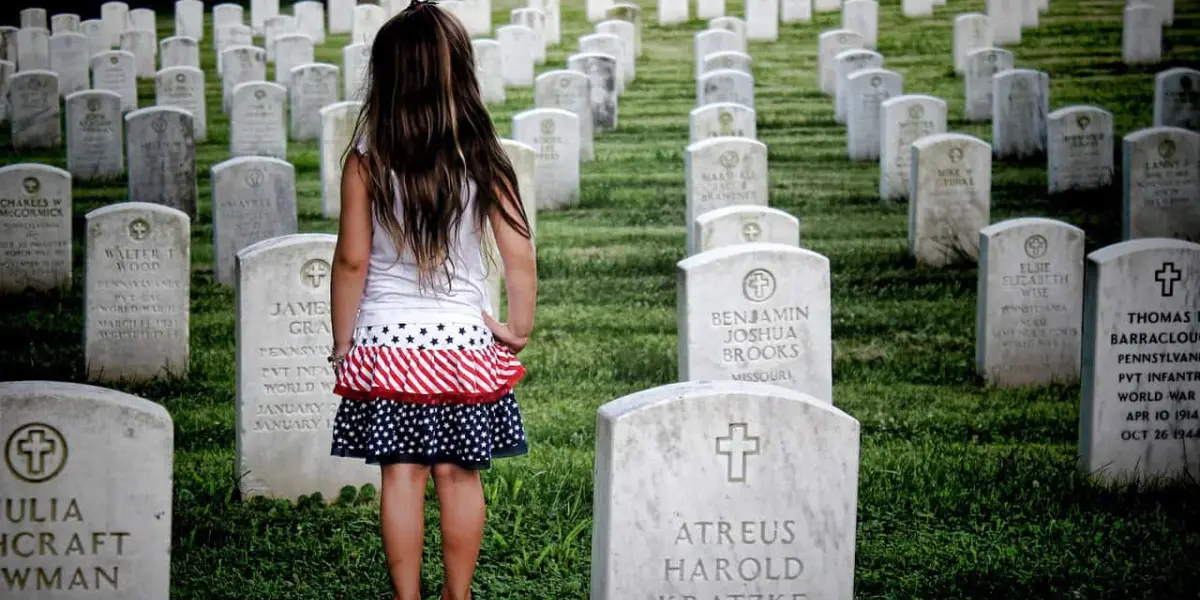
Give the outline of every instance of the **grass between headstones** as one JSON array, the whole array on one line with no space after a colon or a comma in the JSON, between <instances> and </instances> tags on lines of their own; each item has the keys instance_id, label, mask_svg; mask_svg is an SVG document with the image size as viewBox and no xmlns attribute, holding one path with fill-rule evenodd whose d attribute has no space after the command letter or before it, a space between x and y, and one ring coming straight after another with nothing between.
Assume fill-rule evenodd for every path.
<instances>
[{"instance_id":1,"label":"grass between headstones","mask_svg":"<svg viewBox=\"0 0 1200 600\"><path fill-rule=\"evenodd\" d=\"M862 422L862 460L856 581L859 598L1173 598L1195 593L1188 575L1200 551L1200 538L1188 535L1200 517L1195 486L1150 492L1092 487L1076 473L1078 387L988 390L974 374L974 267L918 267L906 254L906 207L877 201L878 165L846 160L845 128L834 123L832 99L820 94L815 73L818 32L839 27L839 13L817 13L813 24L782 26L777 43L751 43L760 139L769 146L771 204L801 218L803 245L829 257L832 271L835 404ZM532 444L530 457L499 462L485 477L490 513L477 582L477 597L490 599L587 598L595 409L606 401L676 379L675 262L684 256L684 151L694 102L692 34L704 26L699 20L660 29L648 4L644 7L644 55L619 107L619 127L596 137L596 161L582 165L579 206L539 215L540 308L538 329L523 359L532 372L519 391ZM200 45L206 75L209 139L197 148L199 216L192 226L191 372L184 378L121 387L167 406L176 422L173 599L257 599L372 598L387 585L371 493L333 505L236 500L234 469L234 292L213 282L210 168L229 158L229 132L209 34ZM1017 66L1050 73L1050 108L1089 103L1113 112L1116 136L1150 126L1155 72L1200 61L1200 7L1185 2L1165 35L1165 64L1131 68L1121 62L1121 3L1057 0L1014 50ZM0 379L82 380L83 214L127 197L123 180L74 186L75 286L63 295L5 297L0 317ZM982 0L955 1L928 19L905 19L897 2L881 6L878 50L912 93L930 94L948 101L949 130L991 139L991 125L964 123L962 80L953 76L952 23L955 13L985 10ZM1060 219L1085 229L1089 251L1119 240L1119 193L1047 197L1045 161L994 163L991 221L1034 215ZM288 160L296 166L301 232L335 232L336 222L323 219L317 142L288 142ZM592 32L580 6L564 6L562 45L549 49L545 70L564 68L579 36ZM513 114L533 108L532 89L508 89L506 104L491 109L501 135L509 136ZM38 162L65 167L65 149L14 155L7 133L0 133L0 163ZM431 596L439 579L436 509L430 505L425 583ZM342 66L343 33L316 49L315 60ZM139 79L140 107L153 103L154 81ZM495 4L494 25L503 25L515 0ZM158 19L159 40L174 34L171 15ZM743 2L733 0L727 14L742 14Z\"/></svg>"}]
</instances>

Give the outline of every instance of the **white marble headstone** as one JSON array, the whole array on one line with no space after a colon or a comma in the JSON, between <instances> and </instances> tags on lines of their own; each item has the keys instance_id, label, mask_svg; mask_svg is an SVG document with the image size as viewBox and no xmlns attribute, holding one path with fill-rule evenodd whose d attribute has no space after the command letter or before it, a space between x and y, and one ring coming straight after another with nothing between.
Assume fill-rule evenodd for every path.
<instances>
[{"instance_id":1,"label":"white marble headstone","mask_svg":"<svg viewBox=\"0 0 1200 600\"><path fill-rule=\"evenodd\" d=\"M727 49L748 53L748 44L746 34L747 25L745 21L740 18L733 16L719 16L708 21L708 30L721 30L730 32L735 34L735 43L733 47L729 48L723 48L723 44L721 49ZM707 50L708 52L715 51L720 51L719 50Z\"/></svg>"},{"instance_id":2,"label":"white marble headstone","mask_svg":"<svg viewBox=\"0 0 1200 600\"><path fill-rule=\"evenodd\" d=\"M1183 67L1176 67L1157 74L1155 80L1155 93L1153 122L1155 126L1178 127L1200 132L1200 70Z\"/></svg>"},{"instance_id":3,"label":"white marble headstone","mask_svg":"<svg viewBox=\"0 0 1200 600\"><path fill-rule=\"evenodd\" d=\"M534 79L534 64L536 39L534 29L519 25L507 25L496 28L496 38L500 45L502 58L503 77L506 87L532 87Z\"/></svg>"},{"instance_id":4,"label":"white marble headstone","mask_svg":"<svg viewBox=\"0 0 1200 600\"><path fill-rule=\"evenodd\" d=\"M696 253L733 245L751 243L770 243L800 246L800 224L798 219L783 211L765 206L745 205L733 205L709 211L696 218L692 225L693 237L696 241Z\"/></svg>"},{"instance_id":5,"label":"white marble headstone","mask_svg":"<svg viewBox=\"0 0 1200 600\"><path fill-rule=\"evenodd\" d=\"M779 19L781 24L811 23L813 13L812 0L780 0L779 13Z\"/></svg>"},{"instance_id":6,"label":"white marble headstone","mask_svg":"<svg viewBox=\"0 0 1200 600\"><path fill-rule=\"evenodd\" d=\"M1064 222L1042 218L1017 218L982 228L979 235L980 252L976 306L976 365L978 374L990 384L1004 387L1045 385L1054 382L1074 383L1079 379L1083 291L1084 231Z\"/></svg>"},{"instance_id":7,"label":"white marble headstone","mask_svg":"<svg viewBox=\"0 0 1200 600\"><path fill-rule=\"evenodd\" d=\"M1134 4L1124 8L1122 38L1122 56L1124 63L1129 65L1144 64L1156 64L1162 61L1163 32L1162 16L1157 8L1146 4Z\"/></svg>"},{"instance_id":8,"label":"white marble headstone","mask_svg":"<svg viewBox=\"0 0 1200 600\"><path fill-rule=\"evenodd\" d=\"M63 33L80 33L81 19L78 14L68 13L60 13L52 16L50 20L50 30L52 35Z\"/></svg>"},{"instance_id":9,"label":"white marble headstone","mask_svg":"<svg viewBox=\"0 0 1200 600\"><path fill-rule=\"evenodd\" d=\"M313 141L319 138L322 125L320 114L321 109L339 101L339 69L334 65L315 63L294 67L291 72L288 113L290 120L289 133L291 139L299 141Z\"/></svg>"},{"instance_id":10,"label":"white marble headstone","mask_svg":"<svg viewBox=\"0 0 1200 600\"><path fill-rule=\"evenodd\" d=\"M749 55L740 52L730 51L723 51L709 54L703 57L701 64L701 75L720 69L730 69L744 72L752 75L752 71L751 67L752 59Z\"/></svg>"},{"instance_id":11,"label":"white marble headstone","mask_svg":"<svg viewBox=\"0 0 1200 600\"><path fill-rule=\"evenodd\" d=\"M342 48L344 85L343 96L348 100L361 100L365 97L367 83L366 79L370 60L371 45L366 44L353 44ZM500 77L499 71L500 67L498 62L493 65L496 69L496 78ZM477 51L475 55L477 64L481 62L481 54ZM473 40L473 47L477 42ZM503 90L501 80L501 92Z\"/></svg>"},{"instance_id":12,"label":"white marble headstone","mask_svg":"<svg viewBox=\"0 0 1200 600\"><path fill-rule=\"evenodd\" d=\"M992 143L996 158L1024 158L1043 155L1046 149L1047 123L1049 108L1049 76L1044 72L1025 69L1013 69L993 75L993 94Z\"/></svg>"},{"instance_id":13,"label":"white marble headstone","mask_svg":"<svg viewBox=\"0 0 1200 600\"><path fill-rule=\"evenodd\" d=\"M933 16L933 0L901 0L901 12L903 16L910 18L916 18Z\"/></svg>"},{"instance_id":14,"label":"white marble headstone","mask_svg":"<svg viewBox=\"0 0 1200 600\"><path fill-rule=\"evenodd\" d=\"M131 202L157 203L180 210L192 217L196 215L197 186L196 177L196 160L192 112L180 108L164 106L154 106L125 114L125 135L128 170L128 197Z\"/></svg>"},{"instance_id":15,"label":"white marble headstone","mask_svg":"<svg viewBox=\"0 0 1200 600\"><path fill-rule=\"evenodd\" d=\"M534 148L536 152L535 165L537 210L551 210L573 207L579 203L579 118L575 113L559 108L538 108L517 114L513 119L513 138Z\"/></svg>"},{"instance_id":16,"label":"white marble headstone","mask_svg":"<svg viewBox=\"0 0 1200 600\"><path fill-rule=\"evenodd\" d=\"M86 215L84 278L84 357L88 379L101 381L138 380L185 373L189 365L190 219L183 212L161 204L122 202L96 209Z\"/></svg>"},{"instance_id":17,"label":"white marble headstone","mask_svg":"<svg viewBox=\"0 0 1200 600\"><path fill-rule=\"evenodd\" d=\"M230 159L213 167L211 171L212 190L214 275L218 283L233 286L236 282L236 255L242 249L260 241L297 232L296 180L294 166L277 158L253 156Z\"/></svg>"},{"instance_id":18,"label":"white marble headstone","mask_svg":"<svg viewBox=\"0 0 1200 600\"><path fill-rule=\"evenodd\" d=\"M217 31L215 43L216 62L218 74L224 75L224 57L226 50L241 46L254 46L254 42L252 30L248 25L236 24L222 25Z\"/></svg>"},{"instance_id":19,"label":"white marble headstone","mask_svg":"<svg viewBox=\"0 0 1200 600\"><path fill-rule=\"evenodd\" d=\"M83 21L80 26L80 32L88 37L89 45L89 60L92 55L109 50L110 48L108 41L107 33L104 28L103 20L97 19Z\"/></svg>"},{"instance_id":20,"label":"white marble headstone","mask_svg":"<svg viewBox=\"0 0 1200 600\"><path fill-rule=\"evenodd\" d=\"M746 33L747 39L753 41L777 41L779 30L779 0L745 0L745 18L747 26Z\"/></svg>"},{"instance_id":21,"label":"white marble headstone","mask_svg":"<svg viewBox=\"0 0 1200 600\"><path fill-rule=\"evenodd\" d=\"M327 4L328 14L328 29L330 34L343 34L352 33L353 28L355 8L357 4L357 0L328 0Z\"/></svg>"},{"instance_id":22,"label":"white marble headstone","mask_svg":"<svg viewBox=\"0 0 1200 600\"><path fill-rule=\"evenodd\" d=\"M689 2L686 0L657 0L656 4L657 24L661 27L675 25L686 22L689 18Z\"/></svg>"},{"instance_id":23,"label":"white marble headstone","mask_svg":"<svg viewBox=\"0 0 1200 600\"><path fill-rule=\"evenodd\" d=\"M619 36L608 34L588 34L579 38L580 54L606 54L617 58L616 74L617 94L623 94L626 84L631 81L631 75L625 71L623 64L627 61L627 54L632 50L627 48L624 41Z\"/></svg>"},{"instance_id":24,"label":"white marble headstone","mask_svg":"<svg viewBox=\"0 0 1200 600\"><path fill-rule=\"evenodd\" d=\"M605 54L585 53L572 55L568 59L568 65L571 70L583 73L589 78L593 121L593 132L598 133L615 129L618 121L617 80L618 65L615 57Z\"/></svg>"},{"instance_id":25,"label":"white marble headstone","mask_svg":"<svg viewBox=\"0 0 1200 600\"><path fill-rule=\"evenodd\" d=\"M985 142L972 136L955 133L944 133L923 137L913 142L908 211L908 237L910 254L921 264L937 267L960 261L975 262L978 258L978 232L990 223L991 147Z\"/></svg>"},{"instance_id":26,"label":"white marble headstone","mask_svg":"<svg viewBox=\"0 0 1200 600\"><path fill-rule=\"evenodd\" d=\"M304 0L293 5L293 11L299 33L308 35L317 46L322 45L326 42L325 7L322 2L311 0Z\"/></svg>"},{"instance_id":27,"label":"white marble headstone","mask_svg":"<svg viewBox=\"0 0 1200 600\"><path fill-rule=\"evenodd\" d=\"M596 23L601 21L605 18L608 9L614 5L613 0L585 0L585 14L586 18L589 23Z\"/></svg>"},{"instance_id":28,"label":"white marble headstone","mask_svg":"<svg viewBox=\"0 0 1200 600\"><path fill-rule=\"evenodd\" d=\"M986 7L992 34L993 42L998 45L1020 44L1022 36L1021 24L1022 20L1022 4L1025 0L986 0Z\"/></svg>"},{"instance_id":29,"label":"white marble headstone","mask_svg":"<svg viewBox=\"0 0 1200 600\"><path fill-rule=\"evenodd\" d=\"M8 105L11 124L11 138L13 147L18 153L31 150L59 148L62 141L58 77L52 72L40 70L20 71L10 79L8 94Z\"/></svg>"},{"instance_id":30,"label":"white marble headstone","mask_svg":"<svg viewBox=\"0 0 1200 600\"><path fill-rule=\"evenodd\" d=\"M0 521L0 538L9 542L4 572L10 577L5 597L11 600L54 597L125 598L167 598L170 592L172 526L174 425L168 411L158 403L113 390L81 384L46 381L0 382L0 438L9 450L9 468L0 471L0 485L16 518Z\"/></svg>"},{"instance_id":31,"label":"white marble headstone","mask_svg":"<svg viewBox=\"0 0 1200 600\"><path fill-rule=\"evenodd\" d=\"M199 41L204 40L204 16L205 10L204 3L200 0L178 0L175 4L174 21L175 35L181 37L189 37Z\"/></svg>"},{"instance_id":32,"label":"white marble headstone","mask_svg":"<svg viewBox=\"0 0 1200 600\"><path fill-rule=\"evenodd\" d=\"M114 92L102 90L86 90L67 96L66 101L67 161L68 169L74 178L83 181L108 180L124 176L124 146L122 108L122 97Z\"/></svg>"},{"instance_id":33,"label":"white marble headstone","mask_svg":"<svg viewBox=\"0 0 1200 600\"><path fill-rule=\"evenodd\" d=\"M281 85L259 81L240 84L234 89L230 119L230 153L233 157L250 155L269 156L287 159L287 122L285 117L287 97L287 90Z\"/></svg>"},{"instance_id":34,"label":"white marble headstone","mask_svg":"<svg viewBox=\"0 0 1200 600\"><path fill-rule=\"evenodd\" d=\"M857 71L850 75L844 89L845 94L844 99L847 111L847 152L850 159L856 161L870 161L877 160L881 157L882 109L881 104L888 99L903 95L903 77L897 73L882 69L865 69Z\"/></svg>"},{"instance_id":35,"label":"white marble headstone","mask_svg":"<svg viewBox=\"0 0 1200 600\"><path fill-rule=\"evenodd\" d=\"M687 230L687 247L690 253L696 248L691 225L699 216L711 210L733 205L769 205L767 146L760 141L738 137L716 137L698 141L688 146L685 151L685 175L686 189L685 226Z\"/></svg>"},{"instance_id":36,"label":"white marble headstone","mask_svg":"<svg viewBox=\"0 0 1200 600\"><path fill-rule=\"evenodd\" d=\"M101 17L108 39L108 48L116 47L120 42L120 36L130 25L128 4L124 2L114 1L110 1L101 5Z\"/></svg>"},{"instance_id":37,"label":"white marble headstone","mask_svg":"<svg viewBox=\"0 0 1200 600\"><path fill-rule=\"evenodd\" d=\"M127 30L120 35L120 50L131 53L134 57L134 63L135 73L138 78L145 79L154 78L157 71L156 66L157 43L154 31L148 30Z\"/></svg>"},{"instance_id":38,"label":"white marble headstone","mask_svg":"<svg viewBox=\"0 0 1200 600\"><path fill-rule=\"evenodd\" d=\"M17 27L6 25L0 25L0 60L13 63L15 69L18 58L17 36L19 31Z\"/></svg>"},{"instance_id":39,"label":"white marble headstone","mask_svg":"<svg viewBox=\"0 0 1200 600\"><path fill-rule=\"evenodd\" d=\"M286 87L290 84L291 70L296 67L313 63L315 59L315 55L313 41L305 34L287 34L276 39L274 44L275 52L275 77L274 82Z\"/></svg>"},{"instance_id":40,"label":"white marble headstone","mask_svg":"<svg viewBox=\"0 0 1200 600\"><path fill-rule=\"evenodd\" d=\"M765 600L847 600L853 597L859 458L859 422L821 399L776 386L743 382L680 382L629 395L602 406L598 410L591 571L593 600L751 598Z\"/></svg>"},{"instance_id":41,"label":"white marble headstone","mask_svg":"<svg viewBox=\"0 0 1200 600\"><path fill-rule=\"evenodd\" d=\"M1200 311L1200 244L1170 239L1141 239L1111 245L1088 255L1086 277L1080 415L1080 467L1104 482L1121 483L1132 481L1149 483L1165 479L1194 480L1200 472L1200 415L1200 378L1195 377L1194 358L1200 351L1200 332L1195 328Z\"/></svg>"},{"instance_id":42,"label":"white marble headstone","mask_svg":"<svg viewBox=\"0 0 1200 600\"><path fill-rule=\"evenodd\" d=\"M201 68L199 43L195 38L176 36L164 39L160 44L161 65L163 69L174 67L186 67Z\"/></svg>"},{"instance_id":43,"label":"white marble headstone","mask_svg":"<svg viewBox=\"0 0 1200 600\"><path fill-rule=\"evenodd\" d=\"M19 20L21 28L37 28L48 29L47 12L45 8L27 8L19 11Z\"/></svg>"},{"instance_id":44,"label":"white marble headstone","mask_svg":"<svg viewBox=\"0 0 1200 600\"><path fill-rule=\"evenodd\" d=\"M877 0L849 0L842 5L841 22L842 29L857 32L862 38L864 48L873 49L877 46L878 34L878 16L879 6Z\"/></svg>"},{"instance_id":45,"label":"white marble headstone","mask_svg":"<svg viewBox=\"0 0 1200 600\"><path fill-rule=\"evenodd\" d=\"M265 28L265 23L269 19L279 15L279 0L250 0L250 19L249 24L253 29L256 35L263 35Z\"/></svg>"},{"instance_id":46,"label":"white marble headstone","mask_svg":"<svg viewBox=\"0 0 1200 600\"><path fill-rule=\"evenodd\" d=\"M134 8L129 11L130 29L157 32L157 18L154 10L147 8Z\"/></svg>"},{"instance_id":47,"label":"white marble headstone","mask_svg":"<svg viewBox=\"0 0 1200 600\"><path fill-rule=\"evenodd\" d=\"M993 117L993 76L997 73L1012 69L1014 64L1013 54L1007 50L996 48L982 48L969 53L966 58L964 79L965 99L965 116L969 122L987 122Z\"/></svg>"},{"instance_id":48,"label":"white marble headstone","mask_svg":"<svg viewBox=\"0 0 1200 600\"><path fill-rule=\"evenodd\" d=\"M832 403L832 358L830 280L829 260L823 255L792 245L757 242L720 247L693 255L677 264L677 306L679 341L679 381L729 380L770 383L808 394L825 403Z\"/></svg>"},{"instance_id":49,"label":"white marble headstone","mask_svg":"<svg viewBox=\"0 0 1200 600\"><path fill-rule=\"evenodd\" d=\"M111 91L121 96L122 100L122 111L129 112L138 108L137 85L135 67L135 57L131 53L123 51L107 51L91 56L91 69L93 89Z\"/></svg>"},{"instance_id":50,"label":"white marble headstone","mask_svg":"<svg viewBox=\"0 0 1200 600\"><path fill-rule=\"evenodd\" d=\"M880 198L885 201L908 199L909 183L911 168L911 143L928 135L938 134L947 132L947 107L945 101L931 96L921 95L901 95L883 101L880 105L881 134L880 149Z\"/></svg>"},{"instance_id":51,"label":"white marble headstone","mask_svg":"<svg viewBox=\"0 0 1200 600\"><path fill-rule=\"evenodd\" d=\"M276 42L282 37L288 35L300 35L295 18L290 15L277 15L266 20L264 24L263 45L267 52L267 56L268 62L275 63L277 54Z\"/></svg>"},{"instance_id":52,"label":"white marble headstone","mask_svg":"<svg viewBox=\"0 0 1200 600\"><path fill-rule=\"evenodd\" d=\"M546 48L545 27L546 15L543 11L531 8L520 8L511 10L510 22L515 25L521 25L527 27L533 31L531 45L533 53L534 65L543 65L546 60Z\"/></svg>"},{"instance_id":53,"label":"white marble headstone","mask_svg":"<svg viewBox=\"0 0 1200 600\"><path fill-rule=\"evenodd\" d=\"M719 18L725 16L726 10L726 0L696 0L696 18L701 19L710 19Z\"/></svg>"},{"instance_id":54,"label":"white marble headstone","mask_svg":"<svg viewBox=\"0 0 1200 600\"><path fill-rule=\"evenodd\" d=\"M594 126L591 105L590 81L587 76L579 72L570 70L554 70L539 75L535 81L535 108L558 108L574 113L579 119L579 158L581 162L591 161L594 157Z\"/></svg>"},{"instance_id":55,"label":"white marble headstone","mask_svg":"<svg viewBox=\"0 0 1200 600\"><path fill-rule=\"evenodd\" d=\"M229 113L233 105L233 92L241 84L264 81L266 77L266 71L267 63L265 49L249 46L236 46L226 49L222 56L222 62L224 66L222 75L223 107L224 112Z\"/></svg>"},{"instance_id":56,"label":"white marble headstone","mask_svg":"<svg viewBox=\"0 0 1200 600\"><path fill-rule=\"evenodd\" d=\"M863 49L851 49L839 53L834 59L834 94L835 121L845 125L847 108L846 101L846 85L851 74L864 69L882 69L884 62L884 57L875 51Z\"/></svg>"},{"instance_id":57,"label":"white marble headstone","mask_svg":"<svg viewBox=\"0 0 1200 600\"><path fill-rule=\"evenodd\" d=\"M378 31L389 18L386 11L382 7L371 4L359 4L354 7L351 43L365 43L369 45L373 42Z\"/></svg>"},{"instance_id":58,"label":"white marble headstone","mask_svg":"<svg viewBox=\"0 0 1200 600\"><path fill-rule=\"evenodd\" d=\"M836 94L835 58L844 51L864 48L865 41L858 32L844 29L821 32L818 39L818 67L821 93L831 96Z\"/></svg>"},{"instance_id":59,"label":"white marble headstone","mask_svg":"<svg viewBox=\"0 0 1200 600\"><path fill-rule=\"evenodd\" d=\"M49 40L50 36L48 29L30 27L19 29L16 35L17 45L17 66L19 72L39 70L47 70L51 69Z\"/></svg>"},{"instance_id":60,"label":"white marble headstone","mask_svg":"<svg viewBox=\"0 0 1200 600\"><path fill-rule=\"evenodd\" d=\"M353 140L353 136L362 106L361 101L343 101L320 108L321 129L319 138L322 197L322 216L326 218L336 218L340 216L341 202L341 185L344 162Z\"/></svg>"},{"instance_id":61,"label":"white marble headstone","mask_svg":"<svg viewBox=\"0 0 1200 600\"><path fill-rule=\"evenodd\" d=\"M89 46L87 37L79 33L60 33L50 37L49 45L50 51L50 70L58 75L61 95L65 96L75 92L90 89L89 68Z\"/></svg>"},{"instance_id":62,"label":"white marble headstone","mask_svg":"<svg viewBox=\"0 0 1200 600\"><path fill-rule=\"evenodd\" d=\"M13 62L5 60L0 60L0 124L7 123L10 119L10 111L7 99L12 77L16 74L16 67Z\"/></svg>"},{"instance_id":63,"label":"white marble headstone","mask_svg":"<svg viewBox=\"0 0 1200 600\"><path fill-rule=\"evenodd\" d=\"M1094 106L1070 106L1050 113L1047 120L1048 189L1051 194L1072 190L1086 190L1102 188L1112 185L1114 178L1113 152L1114 146L1112 113Z\"/></svg>"},{"instance_id":64,"label":"white marble headstone","mask_svg":"<svg viewBox=\"0 0 1200 600\"><path fill-rule=\"evenodd\" d=\"M711 29L695 33L693 40L693 51L695 67L694 74L697 79L703 72L703 59L712 54L722 52L745 52L745 39L740 37L734 32L722 29Z\"/></svg>"},{"instance_id":65,"label":"white marble headstone","mask_svg":"<svg viewBox=\"0 0 1200 600\"><path fill-rule=\"evenodd\" d=\"M29 289L41 291L70 287L72 283L72 176L67 172L49 165L26 163L18 163L0 167L0 219L0 293L19 293Z\"/></svg>"},{"instance_id":66,"label":"white marble headstone","mask_svg":"<svg viewBox=\"0 0 1200 600\"><path fill-rule=\"evenodd\" d=\"M172 67L159 71L156 81L156 105L176 107L188 111L192 117L194 139L198 144L207 140L207 116L205 74L201 69L190 67Z\"/></svg>"},{"instance_id":67,"label":"white marble headstone","mask_svg":"<svg viewBox=\"0 0 1200 600\"><path fill-rule=\"evenodd\" d=\"M521 197L521 202L526 214L536 245L537 202L536 187L536 149L528 145L512 139L501 138L500 143L512 165L517 179L518 190ZM494 317L500 315L498 306L501 294L495 292L492 296L493 301L497 303L497 308L493 313ZM503 271L502 264L498 263L498 271Z\"/></svg>"},{"instance_id":68,"label":"white marble headstone","mask_svg":"<svg viewBox=\"0 0 1200 600\"><path fill-rule=\"evenodd\" d=\"M237 255L237 459L238 485L243 497L263 496L291 500L318 492L332 501L343 486L379 485L379 467L359 461L330 457L333 421L340 400L333 394L334 374L324 358L330 351L331 331L329 297L331 264L336 236L327 234L294 234L262 241L246 248Z\"/></svg>"},{"instance_id":69,"label":"white marble headstone","mask_svg":"<svg viewBox=\"0 0 1200 600\"><path fill-rule=\"evenodd\" d=\"M620 58L624 77L627 83L636 79L636 31L633 22L618 19L601 22L595 26L598 34L614 35L622 39L623 53Z\"/></svg>"},{"instance_id":70,"label":"white marble headstone","mask_svg":"<svg viewBox=\"0 0 1200 600\"><path fill-rule=\"evenodd\" d=\"M989 16L979 13L966 13L955 16L953 31L953 45L954 67L955 73L962 74L966 73L967 56L975 50L991 48L994 44Z\"/></svg>"},{"instance_id":71,"label":"white marble headstone","mask_svg":"<svg viewBox=\"0 0 1200 600\"><path fill-rule=\"evenodd\" d=\"M463 4L458 15L469 35L473 37L484 37L491 34L492 26L491 14L492 0L462 0ZM552 19L558 16L558 0L543 2ZM551 38L556 45L559 39L558 34L559 29L553 29ZM559 22L556 18L553 22L556 27Z\"/></svg>"},{"instance_id":72,"label":"white marble headstone","mask_svg":"<svg viewBox=\"0 0 1200 600\"><path fill-rule=\"evenodd\" d=\"M693 109L689 114L689 144L705 139L716 137L743 137L756 140L756 113L754 109L737 103L714 103Z\"/></svg>"},{"instance_id":73,"label":"white marble headstone","mask_svg":"<svg viewBox=\"0 0 1200 600\"><path fill-rule=\"evenodd\" d=\"M697 107L715 103L737 103L754 108L754 80L752 76L744 72L730 69L719 69L704 74L697 80Z\"/></svg>"},{"instance_id":74,"label":"white marble headstone","mask_svg":"<svg viewBox=\"0 0 1200 600\"><path fill-rule=\"evenodd\" d=\"M1200 133L1172 127L1157 127L1140 130L1124 137L1123 144L1123 238L1128 239L1154 237L1182 239L1200 243Z\"/></svg>"}]
</instances>

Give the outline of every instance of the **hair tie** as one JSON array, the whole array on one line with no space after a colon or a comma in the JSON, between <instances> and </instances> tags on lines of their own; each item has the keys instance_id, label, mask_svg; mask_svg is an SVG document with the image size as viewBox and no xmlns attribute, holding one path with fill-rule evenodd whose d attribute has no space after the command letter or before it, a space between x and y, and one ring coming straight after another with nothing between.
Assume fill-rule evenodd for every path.
<instances>
[{"instance_id":1,"label":"hair tie","mask_svg":"<svg viewBox=\"0 0 1200 600\"><path fill-rule=\"evenodd\" d=\"M408 8L411 9L426 5L431 3L431 0L411 0Z\"/></svg>"}]
</instances>

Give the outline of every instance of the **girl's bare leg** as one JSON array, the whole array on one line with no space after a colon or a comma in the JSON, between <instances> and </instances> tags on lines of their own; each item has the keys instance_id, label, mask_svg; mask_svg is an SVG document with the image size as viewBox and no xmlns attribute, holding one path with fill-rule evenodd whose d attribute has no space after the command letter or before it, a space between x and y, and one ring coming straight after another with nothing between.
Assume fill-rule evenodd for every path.
<instances>
[{"instance_id":1,"label":"girl's bare leg","mask_svg":"<svg viewBox=\"0 0 1200 600\"><path fill-rule=\"evenodd\" d=\"M452 464L439 464L434 467L433 474L441 511L443 554L445 569L445 581L442 600L469 600L471 583L479 555L486 511L479 472L465 469Z\"/></svg>"},{"instance_id":2,"label":"girl's bare leg","mask_svg":"<svg viewBox=\"0 0 1200 600\"><path fill-rule=\"evenodd\" d=\"M423 513L425 492L431 468L425 465L403 464L382 466L381 525L384 549L395 595L395 600L421 600L420 585L420 574L423 545L424 524Z\"/></svg>"}]
</instances>

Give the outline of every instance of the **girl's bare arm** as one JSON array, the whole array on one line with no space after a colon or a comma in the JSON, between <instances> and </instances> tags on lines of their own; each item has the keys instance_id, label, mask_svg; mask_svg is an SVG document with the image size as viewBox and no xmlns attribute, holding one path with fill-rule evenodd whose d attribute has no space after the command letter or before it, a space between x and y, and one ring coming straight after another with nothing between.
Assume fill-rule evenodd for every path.
<instances>
[{"instance_id":1,"label":"girl's bare arm","mask_svg":"<svg viewBox=\"0 0 1200 600\"><path fill-rule=\"evenodd\" d=\"M372 241L372 225L365 173L357 155L351 152L344 167L341 188L341 209L338 236L332 269L331 300L332 324L335 354L340 355L349 351L353 341L353 330L365 285Z\"/></svg>"}]
</instances>

